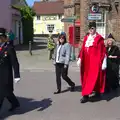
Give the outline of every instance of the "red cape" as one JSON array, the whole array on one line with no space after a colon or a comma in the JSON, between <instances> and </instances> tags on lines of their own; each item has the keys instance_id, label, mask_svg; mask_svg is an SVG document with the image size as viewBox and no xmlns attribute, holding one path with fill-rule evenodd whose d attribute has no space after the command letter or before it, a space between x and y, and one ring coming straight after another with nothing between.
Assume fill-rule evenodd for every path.
<instances>
[{"instance_id":1,"label":"red cape","mask_svg":"<svg viewBox=\"0 0 120 120\"><path fill-rule=\"evenodd\" d=\"M102 66L103 60L105 56L106 52L106 49L104 44L104 40L102 36L98 34L97 35L94 40L93 46L89 47L89 48L88 52L85 46L85 43L89 35L87 36L85 36L82 48L79 55L79 58L81 58L81 76L82 92L83 97L84 95L88 95L92 93L94 91L101 93L105 92L104 91L105 85L105 79L106 75L105 71L102 70Z\"/></svg>"}]
</instances>

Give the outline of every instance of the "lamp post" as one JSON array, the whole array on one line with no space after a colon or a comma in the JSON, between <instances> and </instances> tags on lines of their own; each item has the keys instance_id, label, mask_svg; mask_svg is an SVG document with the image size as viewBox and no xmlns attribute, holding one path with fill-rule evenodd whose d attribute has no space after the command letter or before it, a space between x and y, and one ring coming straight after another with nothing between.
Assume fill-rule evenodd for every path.
<instances>
[{"instance_id":1,"label":"lamp post","mask_svg":"<svg viewBox=\"0 0 120 120\"><path fill-rule=\"evenodd\" d=\"M49 34L48 46L50 43L50 46L52 41L51 40L51 36L54 29L54 25L52 26L53 25L48 25L47 28L48 32L49 30L50 36ZM48 57L50 61L52 59L53 49L50 48L48 51Z\"/></svg>"}]
</instances>

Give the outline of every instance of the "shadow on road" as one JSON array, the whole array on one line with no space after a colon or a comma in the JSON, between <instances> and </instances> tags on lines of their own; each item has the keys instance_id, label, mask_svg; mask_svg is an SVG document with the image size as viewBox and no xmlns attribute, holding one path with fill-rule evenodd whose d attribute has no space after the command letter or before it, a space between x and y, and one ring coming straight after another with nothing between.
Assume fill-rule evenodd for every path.
<instances>
[{"instance_id":1,"label":"shadow on road","mask_svg":"<svg viewBox=\"0 0 120 120\"><path fill-rule=\"evenodd\" d=\"M74 92L81 92L82 88L81 86L75 86L75 88ZM70 91L71 88L70 87L66 89L62 91L60 92L63 93Z\"/></svg>"},{"instance_id":2,"label":"shadow on road","mask_svg":"<svg viewBox=\"0 0 120 120\"><path fill-rule=\"evenodd\" d=\"M12 113L6 112L6 110L2 116L1 114L2 118L0 120L2 119L3 120L7 118L12 115L17 115L24 114L28 112L30 112L34 110L39 109L36 111L43 111L52 105L52 100L49 98L44 99L40 101L36 101L33 99L28 98L18 97L19 100L21 105L20 109L17 110Z\"/></svg>"},{"instance_id":3,"label":"shadow on road","mask_svg":"<svg viewBox=\"0 0 120 120\"><path fill-rule=\"evenodd\" d=\"M47 47L47 43L42 41L37 41L39 42L34 42L32 45L32 50L37 50L46 49ZM29 49L29 45L16 45L15 47L16 51L28 51Z\"/></svg>"},{"instance_id":4,"label":"shadow on road","mask_svg":"<svg viewBox=\"0 0 120 120\"><path fill-rule=\"evenodd\" d=\"M109 102L110 101L115 98L120 96L120 88L117 88L119 89L109 92L111 93L105 94L103 96L103 100L105 100Z\"/></svg>"}]
</instances>

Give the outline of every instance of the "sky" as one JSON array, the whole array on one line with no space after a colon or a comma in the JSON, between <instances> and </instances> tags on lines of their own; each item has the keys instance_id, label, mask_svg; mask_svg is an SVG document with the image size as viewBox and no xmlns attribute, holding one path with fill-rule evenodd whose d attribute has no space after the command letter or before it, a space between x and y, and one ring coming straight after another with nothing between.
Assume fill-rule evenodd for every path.
<instances>
[{"instance_id":1,"label":"sky","mask_svg":"<svg viewBox=\"0 0 120 120\"><path fill-rule=\"evenodd\" d=\"M29 6L32 6L34 2L35 1L39 1L41 0L26 0Z\"/></svg>"}]
</instances>

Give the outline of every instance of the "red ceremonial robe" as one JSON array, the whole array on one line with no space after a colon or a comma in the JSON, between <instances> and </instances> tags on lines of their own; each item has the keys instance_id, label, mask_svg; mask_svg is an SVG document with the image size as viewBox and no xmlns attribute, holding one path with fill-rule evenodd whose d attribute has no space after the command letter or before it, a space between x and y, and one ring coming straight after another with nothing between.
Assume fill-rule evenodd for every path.
<instances>
[{"instance_id":1,"label":"red ceremonial robe","mask_svg":"<svg viewBox=\"0 0 120 120\"><path fill-rule=\"evenodd\" d=\"M96 37L94 39L93 46L91 46L88 48L85 47L85 44L89 35L85 36L84 39L83 45L81 50L79 54L79 58L81 59L81 66L80 64L81 68L80 67L81 71L81 76L82 92L82 96L88 95L92 93L94 91L99 92L97 93L102 93L104 92L105 84L105 76L106 78L105 70L102 70L102 65L104 58L106 54L106 49L104 44L104 40L102 36L97 33Z\"/></svg>"}]
</instances>

